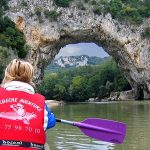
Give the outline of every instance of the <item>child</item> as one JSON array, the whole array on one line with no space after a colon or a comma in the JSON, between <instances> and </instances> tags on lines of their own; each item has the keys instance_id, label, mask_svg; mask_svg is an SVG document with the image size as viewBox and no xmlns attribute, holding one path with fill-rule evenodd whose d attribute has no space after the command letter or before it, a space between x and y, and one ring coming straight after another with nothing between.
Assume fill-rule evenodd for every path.
<instances>
[{"instance_id":1,"label":"child","mask_svg":"<svg viewBox=\"0 0 150 150\"><path fill-rule=\"evenodd\" d=\"M54 114L49 110L47 105L46 105L44 96L34 92L34 85L32 81L34 73L33 66L29 62L21 60L15 59L6 67L5 74L0 90L0 127L1 131L0 138L0 149L3 150L44 150L44 145L46 140L45 131L50 128L54 126L56 122Z\"/></svg>"}]
</instances>

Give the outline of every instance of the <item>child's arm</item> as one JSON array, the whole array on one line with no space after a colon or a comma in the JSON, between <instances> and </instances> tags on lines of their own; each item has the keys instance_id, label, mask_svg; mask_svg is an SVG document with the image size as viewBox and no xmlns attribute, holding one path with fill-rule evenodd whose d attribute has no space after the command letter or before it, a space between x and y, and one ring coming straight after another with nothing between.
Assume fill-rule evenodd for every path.
<instances>
[{"instance_id":1,"label":"child's arm","mask_svg":"<svg viewBox=\"0 0 150 150\"><path fill-rule=\"evenodd\" d=\"M44 130L46 130L55 126L56 122L55 116L48 107L46 103L45 105L44 118Z\"/></svg>"}]
</instances>

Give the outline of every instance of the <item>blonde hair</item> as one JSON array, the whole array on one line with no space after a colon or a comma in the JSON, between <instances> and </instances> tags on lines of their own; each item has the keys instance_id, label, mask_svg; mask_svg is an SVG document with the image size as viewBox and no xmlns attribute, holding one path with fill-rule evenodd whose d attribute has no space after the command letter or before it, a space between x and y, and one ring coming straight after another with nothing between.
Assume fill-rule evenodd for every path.
<instances>
[{"instance_id":1,"label":"blonde hair","mask_svg":"<svg viewBox=\"0 0 150 150\"><path fill-rule=\"evenodd\" d=\"M33 67L29 62L17 59L15 59L11 61L6 68L4 78L2 82L2 84L3 84L13 81L20 81L28 83L32 85L34 85L32 81L33 79L34 71Z\"/></svg>"}]
</instances>

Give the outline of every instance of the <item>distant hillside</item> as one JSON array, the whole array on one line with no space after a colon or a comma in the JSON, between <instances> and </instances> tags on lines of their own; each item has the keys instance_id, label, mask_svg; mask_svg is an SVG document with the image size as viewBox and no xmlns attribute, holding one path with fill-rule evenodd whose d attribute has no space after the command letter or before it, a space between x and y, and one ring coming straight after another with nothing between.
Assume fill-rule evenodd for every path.
<instances>
[{"instance_id":1,"label":"distant hillside","mask_svg":"<svg viewBox=\"0 0 150 150\"><path fill-rule=\"evenodd\" d=\"M79 56L64 56L64 57L62 56L56 59L49 65L48 66L46 69L46 71L53 71L63 68L72 68L88 65L96 65L101 63L105 60L109 58L109 57L102 58L94 56L90 56L92 57L85 55L81 55Z\"/></svg>"}]
</instances>

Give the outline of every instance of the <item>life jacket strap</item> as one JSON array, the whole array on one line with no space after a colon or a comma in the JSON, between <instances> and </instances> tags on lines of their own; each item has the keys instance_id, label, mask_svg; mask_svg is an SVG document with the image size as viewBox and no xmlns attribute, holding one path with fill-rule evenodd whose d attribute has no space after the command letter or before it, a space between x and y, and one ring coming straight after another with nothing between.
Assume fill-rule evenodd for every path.
<instances>
[{"instance_id":1,"label":"life jacket strap","mask_svg":"<svg viewBox=\"0 0 150 150\"><path fill-rule=\"evenodd\" d=\"M44 150L44 145L42 144L31 142L22 141L10 140L0 140L0 146L13 146L20 147L31 148L35 149L34 148L38 150Z\"/></svg>"}]
</instances>

